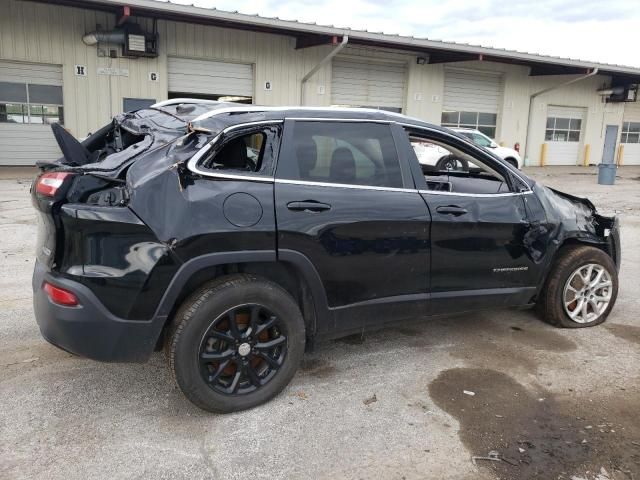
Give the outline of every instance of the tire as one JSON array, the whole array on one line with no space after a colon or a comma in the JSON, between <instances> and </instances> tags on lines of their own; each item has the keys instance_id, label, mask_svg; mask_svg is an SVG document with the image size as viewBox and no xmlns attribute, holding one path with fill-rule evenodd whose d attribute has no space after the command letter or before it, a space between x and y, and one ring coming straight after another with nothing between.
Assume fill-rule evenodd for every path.
<instances>
[{"instance_id":1,"label":"tire","mask_svg":"<svg viewBox=\"0 0 640 480\"><path fill-rule=\"evenodd\" d=\"M225 277L206 284L184 302L176 314L167 336L165 351L170 369L178 386L189 400L197 406L210 412L225 413L252 408L273 398L284 389L296 373L303 356L305 345L305 324L300 310L292 296L273 282L252 275L240 274ZM263 348L275 343L268 351Z\"/></svg>"},{"instance_id":2,"label":"tire","mask_svg":"<svg viewBox=\"0 0 640 480\"><path fill-rule=\"evenodd\" d=\"M519 169L518 164L518 163L514 158L508 157L510 158L506 158L505 161L517 169Z\"/></svg>"},{"instance_id":3,"label":"tire","mask_svg":"<svg viewBox=\"0 0 640 480\"><path fill-rule=\"evenodd\" d=\"M558 327L567 328L581 328L594 326L603 323L609 314L615 303L618 291L618 279L616 266L610 256L598 248L587 246L568 246L561 250L546 281L537 304L538 310L544 321ZM599 285L606 285L607 276L610 280L610 286L597 289L584 289L583 277L588 277L593 284L599 272L598 267L605 271L599 279ZM587 304L587 314L583 315L583 309L579 306ZM603 298L609 298L608 303L597 301ZM593 303L589 301L590 293L594 293ZM577 317L572 320L569 311ZM594 266L589 270L590 265Z\"/></svg>"},{"instance_id":4,"label":"tire","mask_svg":"<svg viewBox=\"0 0 640 480\"><path fill-rule=\"evenodd\" d=\"M468 161L464 159L461 159L451 154L440 158L436 164L436 169L441 171L443 170L447 170L468 171L469 169Z\"/></svg>"}]
</instances>

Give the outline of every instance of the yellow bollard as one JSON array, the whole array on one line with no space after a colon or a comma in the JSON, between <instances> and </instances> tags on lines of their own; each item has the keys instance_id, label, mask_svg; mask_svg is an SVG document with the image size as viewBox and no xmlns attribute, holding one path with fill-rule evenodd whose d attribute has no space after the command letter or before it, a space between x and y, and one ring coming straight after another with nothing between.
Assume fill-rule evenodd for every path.
<instances>
[{"instance_id":1,"label":"yellow bollard","mask_svg":"<svg viewBox=\"0 0 640 480\"><path fill-rule=\"evenodd\" d=\"M586 144L584 150L584 156L583 165L584 167L588 167L589 166L590 156L590 145L588 144Z\"/></svg>"},{"instance_id":2,"label":"yellow bollard","mask_svg":"<svg viewBox=\"0 0 640 480\"><path fill-rule=\"evenodd\" d=\"M623 165L624 145L625 144L620 144L618 150L617 160L617 164L618 166L622 166Z\"/></svg>"},{"instance_id":3,"label":"yellow bollard","mask_svg":"<svg viewBox=\"0 0 640 480\"><path fill-rule=\"evenodd\" d=\"M544 143L541 145L540 160L540 166L544 167L546 165L546 161L548 144Z\"/></svg>"}]
</instances>

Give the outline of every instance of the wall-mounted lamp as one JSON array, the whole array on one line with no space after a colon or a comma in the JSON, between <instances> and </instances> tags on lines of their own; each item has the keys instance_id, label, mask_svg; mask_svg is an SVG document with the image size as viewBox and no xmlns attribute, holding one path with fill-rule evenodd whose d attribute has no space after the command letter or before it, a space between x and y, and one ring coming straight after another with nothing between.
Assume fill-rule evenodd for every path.
<instances>
[{"instance_id":1,"label":"wall-mounted lamp","mask_svg":"<svg viewBox=\"0 0 640 480\"><path fill-rule=\"evenodd\" d=\"M417 57L417 63L418 65L422 65L426 64L426 58L424 57Z\"/></svg>"}]
</instances>

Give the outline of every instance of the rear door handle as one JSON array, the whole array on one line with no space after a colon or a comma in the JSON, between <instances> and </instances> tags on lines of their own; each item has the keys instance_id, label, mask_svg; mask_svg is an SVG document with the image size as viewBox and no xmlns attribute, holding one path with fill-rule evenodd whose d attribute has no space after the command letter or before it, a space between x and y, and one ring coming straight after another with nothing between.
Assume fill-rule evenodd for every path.
<instances>
[{"instance_id":1,"label":"rear door handle","mask_svg":"<svg viewBox=\"0 0 640 480\"><path fill-rule=\"evenodd\" d=\"M326 211L331 209L331 205L314 201L294 201L287 204L287 209L294 211L298 211L319 212Z\"/></svg>"},{"instance_id":2,"label":"rear door handle","mask_svg":"<svg viewBox=\"0 0 640 480\"><path fill-rule=\"evenodd\" d=\"M452 215L457 216L462 215L468 213L466 209L455 205L449 205L447 206L440 206L436 208L436 211L441 214Z\"/></svg>"}]
</instances>

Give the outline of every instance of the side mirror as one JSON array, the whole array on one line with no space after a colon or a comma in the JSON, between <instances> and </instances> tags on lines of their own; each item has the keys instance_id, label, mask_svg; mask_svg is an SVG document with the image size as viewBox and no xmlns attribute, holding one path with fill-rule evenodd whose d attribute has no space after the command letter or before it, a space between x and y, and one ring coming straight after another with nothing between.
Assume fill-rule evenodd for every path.
<instances>
[{"instance_id":1,"label":"side mirror","mask_svg":"<svg viewBox=\"0 0 640 480\"><path fill-rule=\"evenodd\" d=\"M497 148L498 146L498 145L495 141L491 141L490 145L488 146L491 148Z\"/></svg>"}]
</instances>

